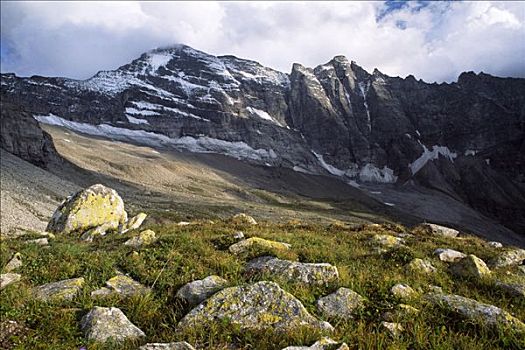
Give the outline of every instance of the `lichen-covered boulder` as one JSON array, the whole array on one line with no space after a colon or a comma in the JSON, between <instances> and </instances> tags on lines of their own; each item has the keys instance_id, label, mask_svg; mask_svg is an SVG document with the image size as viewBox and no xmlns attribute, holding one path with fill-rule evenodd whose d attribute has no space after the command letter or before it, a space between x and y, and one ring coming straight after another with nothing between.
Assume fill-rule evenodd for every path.
<instances>
[{"instance_id":1,"label":"lichen-covered boulder","mask_svg":"<svg viewBox=\"0 0 525 350\"><path fill-rule=\"evenodd\" d=\"M124 202L115 190L104 186L100 184L96 184L86 189L80 191L65 200L56 210L48 225L46 230L53 233L60 233L64 234L75 233L83 233L89 230L103 225L106 231L117 231L121 225L127 224L127 214L124 208Z\"/></svg>"},{"instance_id":2,"label":"lichen-covered boulder","mask_svg":"<svg viewBox=\"0 0 525 350\"><path fill-rule=\"evenodd\" d=\"M429 233L433 235L451 238L454 238L458 236L459 232L459 231L448 227L436 224L430 223L425 223L420 225L420 227Z\"/></svg>"},{"instance_id":3,"label":"lichen-covered boulder","mask_svg":"<svg viewBox=\"0 0 525 350\"><path fill-rule=\"evenodd\" d=\"M417 298L420 295L415 290L408 285L406 284L395 284L390 290L390 291L395 298L402 300L409 300Z\"/></svg>"},{"instance_id":4,"label":"lichen-covered boulder","mask_svg":"<svg viewBox=\"0 0 525 350\"><path fill-rule=\"evenodd\" d=\"M327 263L305 263L283 260L269 256L256 258L252 260L246 265L245 272L248 276L266 274L286 281L314 285L322 285L337 281L339 277L337 267Z\"/></svg>"},{"instance_id":5,"label":"lichen-covered boulder","mask_svg":"<svg viewBox=\"0 0 525 350\"><path fill-rule=\"evenodd\" d=\"M131 238L124 243L124 245L133 247L134 248L140 248L138 247L149 245L153 243L157 240L155 232L149 229L147 230L142 231L136 236Z\"/></svg>"},{"instance_id":6,"label":"lichen-covered boulder","mask_svg":"<svg viewBox=\"0 0 525 350\"><path fill-rule=\"evenodd\" d=\"M20 274L12 273L7 273L3 274L0 274L0 290L1 290L14 283L19 281L21 279L21 275Z\"/></svg>"},{"instance_id":7,"label":"lichen-covered boulder","mask_svg":"<svg viewBox=\"0 0 525 350\"><path fill-rule=\"evenodd\" d=\"M92 297L112 295L117 294L124 297L127 297L139 295L144 295L150 293L151 289L145 286L134 280L131 277L121 274L113 277L106 282L106 287L93 291L91 294Z\"/></svg>"},{"instance_id":8,"label":"lichen-covered boulder","mask_svg":"<svg viewBox=\"0 0 525 350\"><path fill-rule=\"evenodd\" d=\"M247 252L251 249L258 249L266 251L285 250L290 249L291 245L286 243L269 240L257 237L251 237L234 244L229 247L229 251L233 254L239 255Z\"/></svg>"},{"instance_id":9,"label":"lichen-covered boulder","mask_svg":"<svg viewBox=\"0 0 525 350\"><path fill-rule=\"evenodd\" d=\"M429 261L420 259L418 258L414 258L407 266L407 268L414 273L419 274L432 274L437 272L437 270Z\"/></svg>"},{"instance_id":10,"label":"lichen-covered boulder","mask_svg":"<svg viewBox=\"0 0 525 350\"><path fill-rule=\"evenodd\" d=\"M79 277L81 278L76 278L59 281L46 284L33 288L32 292L34 297L39 300L46 301L68 300L72 300L79 292L83 286L85 282L84 277Z\"/></svg>"},{"instance_id":11,"label":"lichen-covered boulder","mask_svg":"<svg viewBox=\"0 0 525 350\"><path fill-rule=\"evenodd\" d=\"M137 339L145 336L144 332L134 325L119 308L112 307L108 308L95 306L91 311L82 318L81 323L81 327L85 334L87 340L99 342L103 343L109 340L120 342L130 339Z\"/></svg>"},{"instance_id":12,"label":"lichen-covered boulder","mask_svg":"<svg viewBox=\"0 0 525 350\"><path fill-rule=\"evenodd\" d=\"M513 330L520 333L525 333L525 324L507 312L498 307L492 305L479 302L475 300L457 295L434 293L428 293L425 297L429 302L468 319L475 322L479 322L484 325L491 326L504 326L509 327Z\"/></svg>"},{"instance_id":13,"label":"lichen-covered boulder","mask_svg":"<svg viewBox=\"0 0 525 350\"><path fill-rule=\"evenodd\" d=\"M7 272L11 272L21 267L22 267L23 263L22 264L21 254L17 252L14 255L4 268L4 271Z\"/></svg>"},{"instance_id":14,"label":"lichen-covered boulder","mask_svg":"<svg viewBox=\"0 0 525 350\"><path fill-rule=\"evenodd\" d=\"M337 342L327 337L324 337L318 341L310 346L289 346L281 350L349 350L347 343Z\"/></svg>"},{"instance_id":15,"label":"lichen-covered boulder","mask_svg":"<svg viewBox=\"0 0 525 350\"><path fill-rule=\"evenodd\" d=\"M525 249L511 249L505 251L501 253L495 258L488 263L493 268L497 268L522 264L525 259Z\"/></svg>"},{"instance_id":16,"label":"lichen-covered boulder","mask_svg":"<svg viewBox=\"0 0 525 350\"><path fill-rule=\"evenodd\" d=\"M468 256L454 263L450 267L450 271L455 275L460 277L477 278L482 278L490 276L491 272L487 266L484 261L474 255L468 255Z\"/></svg>"},{"instance_id":17,"label":"lichen-covered boulder","mask_svg":"<svg viewBox=\"0 0 525 350\"><path fill-rule=\"evenodd\" d=\"M458 251L452 249L448 249L441 248L437 249L433 252L441 261L450 263L455 262L462 259L466 257L467 255Z\"/></svg>"},{"instance_id":18,"label":"lichen-covered boulder","mask_svg":"<svg viewBox=\"0 0 525 350\"><path fill-rule=\"evenodd\" d=\"M139 346L139 350L195 350L195 348L188 343L186 342L175 342L173 343L149 343L140 347Z\"/></svg>"},{"instance_id":19,"label":"lichen-covered boulder","mask_svg":"<svg viewBox=\"0 0 525 350\"><path fill-rule=\"evenodd\" d=\"M327 317L341 319L351 319L356 312L364 308L366 299L352 290L347 288L339 288L336 292L321 298L317 302L317 308L321 314Z\"/></svg>"},{"instance_id":20,"label":"lichen-covered boulder","mask_svg":"<svg viewBox=\"0 0 525 350\"><path fill-rule=\"evenodd\" d=\"M256 220L251 216L248 215L244 213L240 213L235 215L231 218L231 222L238 224L256 225L258 224Z\"/></svg>"},{"instance_id":21,"label":"lichen-covered boulder","mask_svg":"<svg viewBox=\"0 0 525 350\"><path fill-rule=\"evenodd\" d=\"M147 216L148 215L142 212L135 216L130 219L122 228L121 233L125 233L131 230L133 230L138 229L146 218Z\"/></svg>"},{"instance_id":22,"label":"lichen-covered boulder","mask_svg":"<svg viewBox=\"0 0 525 350\"><path fill-rule=\"evenodd\" d=\"M228 285L228 281L218 276L209 276L201 280L198 280L188 283L182 287L178 290L176 296L181 299L185 301L192 306L197 305L217 292L223 289Z\"/></svg>"},{"instance_id":23,"label":"lichen-covered boulder","mask_svg":"<svg viewBox=\"0 0 525 350\"><path fill-rule=\"evenodd\" d=\"M199 326L205 327L223 323L226 321L243 329L261 330L290 331L303 327L321 331L332 331L333 327L329 323L320 321L310 314L298 299L282 289L274 282L263 281L254 284L236 287L232 287L221 290L192 310L179 322L178 328L182 331Z\"/></svg>"}]
</instances>

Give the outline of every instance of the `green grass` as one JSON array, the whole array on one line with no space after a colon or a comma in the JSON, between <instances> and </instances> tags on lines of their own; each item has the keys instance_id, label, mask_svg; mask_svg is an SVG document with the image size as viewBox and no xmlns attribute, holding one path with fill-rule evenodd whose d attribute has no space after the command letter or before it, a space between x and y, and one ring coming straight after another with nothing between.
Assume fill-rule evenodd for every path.
<instances>
[{"instance_id":1,"label":"green grass","mask_svg":"<svg viewBox=\"0 0 525 350\"><path fill-rule=\"evenodd\" d=\"M225 322L211 329L195 329L182 333L176 330L178 321L190 310L175 298L176 291L185 283L214 274L227 279L232 286L253 282L267 276L247 278L243 273L244 262L255 256L271 253L281 258L310 262L327 262L338 266L340 279L337 284L313 287L274 279L284 289L296 296L311 313L322 319L315 308L315 301L342 286L350 288L367 298L366 308L351 321L328 320L337 328L331 338L344 341L354 349L525 349L525 340L502 329L488 329L426 304L422 299L410 303L422 311L416 316L400 320L405 330L399 338L394 339L381 326L381 315L399 303L388 291L395 283L407 283L416 290L427 291L429 285L441 286L445 292L457 294L501 307L520 319L525 320L525 301L506 294L493 286L492 280L482 282L455 278L447 272L447 266L431 255L435 248L450 248L474 254L486 261L496 254L497 250L486 246L482 240L474 237L451 239L429 236L419 232L407 240L407 246L384 254L375 253L369 239L374 234L394 234L408 231L404 227L396 225L349 227L342 225L321 226L295 222L288 224L261 223L257 226L241 226L222 221L213 224L203 221L195 225L179 227L161 213L155 213L152 228L159 238L155 244L138 250L138 255L132 254L133 249L121 244L135 233L102 237L92 243L84 243L73 237L57 236L47 248L23 243L26 238L2 241L0 261L3 267L15 252L21 252L24 265L19 271L23 276L22 281L3 289L0 300L0 315L2 320L17 320L29 329L27 336L16 345L15 349L78 349L82 346L89 345L89 349L136 349L138 344L87 344L80 329L80 320L94 305L119 307L129 319L147 334L146 342L186 341L201 348L226 349L230 343L241 349L280 349L289 345L311 344L321 336L304 329L282 335L271 331L255 332L245 331ZM93 300L90 296L91 291L102 287L107 280L115 275L116 269L128 274L138 281L153 288L152 295L125 299L115 297ZM71 302L46 303L33 300L29 289L41 284L81 276L87 280L82 292ZM255 250L241 256L231 255L226 248L233 242L230 235L239 230L244 231L247 237L256 236L293 244L290 251L263 252ZM415 257L430 259L440 272L432 276L411 274L403 266ZM515 267L495 271L494 279L510 280Z\"/></svg>"}]
</instances>

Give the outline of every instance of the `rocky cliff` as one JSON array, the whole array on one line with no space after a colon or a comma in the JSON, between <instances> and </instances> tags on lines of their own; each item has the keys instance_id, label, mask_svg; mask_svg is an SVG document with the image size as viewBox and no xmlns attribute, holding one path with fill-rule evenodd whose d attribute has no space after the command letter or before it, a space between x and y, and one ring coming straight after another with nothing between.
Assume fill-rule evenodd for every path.
<instances>
[{"instance_id":1,"label":"rocky cliff","mask_svg":"<svg viewBox=\"0 0 525 350\"><path fill-rule=\"evenodd\" d=\"M387 76L375 69L371 74L341 55L313 69L295 63L290 74L281 73L251 61L229 56L215 57L184 45L147 52L132 62L113 71L103 71L86 80L37 77L21 78L11 74L2 74L1 90L2 104L11 106L6 113L2 107L2 147L16 154L27 153L27 158L42 165L46 147L33 147L36 137L21 137L26 133L41 135L38 126L28 115L43 123L59 125L87 134L120 140L192 151L221 153L240 159L268 166L292 168L297 171L318 174L331 174L355 186L361 183L389 183L399 187L408 182L438 190L471 206L518 232L525 232L525 79L499 78L485 74L463 73L455 83L429 84L410 76L405 79ZM12 138L17 132L21 138Z\"/></svg>"}]
</instances>

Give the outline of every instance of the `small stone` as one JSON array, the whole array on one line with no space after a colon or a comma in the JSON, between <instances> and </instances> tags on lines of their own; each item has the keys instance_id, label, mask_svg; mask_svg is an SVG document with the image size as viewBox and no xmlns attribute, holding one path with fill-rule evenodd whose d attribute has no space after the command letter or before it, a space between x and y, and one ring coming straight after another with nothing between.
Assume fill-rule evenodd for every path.
<instances>
[{"instance_id":1,"label":"small stone","mask_svg":"<svg viewBox=\"0 0 525 350\"><path fill-rule=\"evenodd\" d=\"M131 238L124 243L124 245L133 247L134 248L138 248L142 246L149 245L155 242L157 239L154 231L148 229L143 231L139 233L139 235Z\"/></svg>"},{"instance_id":2,"label":"small stone","mask_svg":"<svg viewBox=\"0 0 525 350\"><path fill-rule=\"evenodd\" d=\"M229 251L233 254L239 255L247 252L251 249L270 250L268 251L279 250L286 250L290 249L291 245L286 243L268 240L261 238L257 237L253 237L241 241L230 246Z\"/></svg>"},{"instance_id":3,"label":"small stone","mask_svg":"<svg viewBox=\"0 0 525 350\"><path fill-rule=\"evenodd\" d=\"M194 306L200 303L214 294L219 291L223 289L228 285L228 281L218 276L209 276L201 280L197 280L189 283L180 288L177 293L176 296L181 299L186 301L189 305Z\"/></svg>"},{"instance_id":4,"label":"small stone","mask_svg":"<svg viewBox=\"0 0 525 350\"><path fill-rule=\"evenodd\" d=\"M11 272L23 266L23 264L21 258L21 254L17 252L18 253L15 253L11 260L8 262L4 268L4 271L7 272Z\"/></svg>"},{"instance_id":5,"label":"small stone","mask_svg":"<svg viewBox=\"0 0 525 350\"><path fill-rule=\"evenodd\" d=\"M337 267L327 263L303 263L279 259L274 257L267 256L257 258L252 260L246 265L245 272L248 276L259 274L267 274L274 277L279 278L292 283L302 283L312 285L322 285L337 281L339 278Z\"/></svg>"},{"instance_id":6,"label":"small stone","mask_svg":"<svg viewBox=\"0 0 525 350\"><path fill-rule=\"evenodd\" d=\"M151 289L145 286L134 280L130 277L122 274L117 274L119 275L113 277L106 282L106 286L98 290L93 291L91 294L92 297L101 296L105 296L110 295L117 294L124 297L128 297L138 295L144 295L150 293Z\"/></svg>"},{"instance_id":7,"label":"small stone","mask_svg":"<svg viewBox=\"0 0 525 350\"><path fill-rule=\"evenodd\" d=\"M495 285L509 294L516 297L525 297L525 284L515 283L507 283L499 281L498 280L495 284Z\"/></svg>"},{"instance_id":8,"label":"small stone","mask_svg":"<svg viewBox=\"0 0 525 350\"><path fill-rule=\"evenodd\" d=\"M95 237L100 237L106 235L107 231L113 229L112 225L110 224L104 224L90 229L84 232L81 236L81 240L87 242L92 242Z\"/></svg>"},{"instance_id":9,"label":"small stone","mask_svg":"<svg viewBox=\"0 0 525 350\"><path fill-rule=\"evenodd\" d=\"M112 307L108 308L95 306L91 311L82 318L81 323L81 327L85 334L85 337L90 341L94 341L103 343L111 339L112 341L121 342L130 339L135 339L145 337L144 332L134 325L119 308Z\"/></svg>"},{"instance_id":10,"label":"small stone","mask_svg":"<svg viewBox=\"0 0 525 350\"><path fill-rule=\"evenodd\" d=\"M446 262L455 262L462 259L466 257L467 255L456 250L439 248L434 251L434 255L437 255L440 260Z\"/></svg>"},{"instance_id":11,"label":"small stone","mask_svg":"<svg viewBox=\"0 0 525 350\"><path fill-rule=\"evenodd\" d=\"M488 276L492 273L487 266L484 261L474 255L468 255L467 257L460 260L450 266L450 269L453 274L460 277L483 278Z\"/></svg>"},{"instance_id":12,"label":"small stone","mask_svg":"<svg viewBox=\"0 0 525 350\"><path fill-rule=\"evenodd\" d=\"M238 240L238 241L246 239L245 238L245 236L243 232L241 231L237 231L239 232L235 232L233 236L234 239Z\"/></svg>"},{"instance_id":13,"label":"small stone","mask_svg":"<svg viewBox=\"0 0 525 350\"><path fill-rule=\"evenodd\" d=\"M132 218L125 224L123 229L122 229L121 233L125 233L131 230L134 230L139 228L147 217L147 214L146 214L142 212Z\"/></svg>"},{"instance_id":14,"label":"small stone","mask_svg":"<svg viewBox=\"0 0 525 350\"><path fill-rule=\"evenodd\" d=\"M327 337L323 337L323 338L310 346L290 346L281 350L349 350L347 343L337 342Z\"/></svg>"},{"instance_id":15,"label":"small stone","mask_svg":"<svg viewBox=\"0 0 525 350\"><path fill-rule=\"evenodd\" d=\"M195 350L195 348L188 343L186 342L176 342L172 343L149 343L140 347L139 350Z\"/></svg>"},{"instance_id":16,"label":"small stone","mask_svg":"<svg viewBox=\"0 0 525 350\"><path fill-rule=\"evenodd\" d=\"M404 327L400 324L399 323L389 322L383 321L381 324L390 334L393 337L399 337L402 332L404 331Z\"/></svg>"},{"instance_id":17,"label":"small stone","mask_svg":"<svg viewBox=\"0 0 525 350\"><path fill-rule=\"evenodd\" d=\"M438 236L453 238L457 237L459 233L459 231L445 226L429 223L425 223L420 225L420 227L421 227L429 233Z\"/></svg>"},{"instance_id":18,"label":"small stone","mask_svg":"<svg viewBox=\"0 0 525 350\"><path fill-rule=\"evenodd\" d=\"M241 224L256 225L258 224L256 220L252 217L244 213L240 213L235 215L231 218L231 221L236 224Z\"/></svg>"},{"instance_id":19,"label":"small stone","mask_svg":"<svg viewBox=\"0 0 525 350\"><path fill-rule=\"evenodd\" d=\"M437 269L428 261L417 258L413 260L407 265L408 269L415 273L417 273L432 274L437 272Z\"/></svg>"},{"instance_id":20,"label":"small stone","mask_svg":"<svg viewBox=\"0 0 525 350\"><path fill-rule=\"evenodd\" d=\"M509 266L522 264L525 259L525 249L511 249L503 252L498 256L494 259L489 262L489 265L493 268L497 268Z\"/></svg>"},{"instance_id":21,"label":"small stone","mask_svg":"<svg viewBox=\"0 0 525 350\"><path fill-rule=\"evenodd\" d=\"M393 296L401 300L410 300L418 297L419 295L416 291L406 284L395 284L390 290Z\"/></svg>"},{"instance_id":22,"label":"small stone","mask_svg":"<svg viewBox=\"0 0 525 350\"><path fill-rule=\"evenodd\" d=\"M489 242L486 244L490 247L498 249L503 247L503 244L499 242L493 241Z\"/></svg>"},{"instance_id":23,"label":"small stone","mask_svg":"<svg viewBox=\"0 0 525 350\"><path fill-rule=\"evenodd\" d=\"M42 238L38 239L28 240L25 242L28 244L34 244L42 246L45 246L49 244L48 239L46 238Z\"/></svg>"},{"instance_id":24,"label":"small stone","mask_svg":"<svg viewBox=\"0 0 525 350\"><path fill-rule=\"evenodd\" d=\"M0 290L4 289L5 288L9 285L19 281L21 279L21 275L20 274L12 273L6 273L4 274L0 274Z\"/></svg>"},{"instance_id":25,"label":"small stone","mask_svg":"<svg viewBox=\"0 0 525 350\"><path fill-rule=\"evenodd\" d=\"M443 291L442 287L437 286L433 285L429 285L428 288L429 291L435 293L443 293Z\"/></svg>"},{"instance_id":26,"label":"small stone","mask_svg":"<svg viewBox=\"0 0 525 350\"><path fill-rule=\"evenodd\" d=\"M4 320L4 316L0 322L0 349L12 349L19 348L18 346L22 345L27 338L31 331L30 329L19 323L17 321L5 319Z\"/></svg>"},{"instance_id":27,"label":"small stone","mask_svg":"<svg viewBox=\"0 0 525 350\"><path fill-rule=\"evenodd\" d=\"M362 296L348 288L339 288L337 291L327 296L320 298L317 302L317 307L321 314L325 315L326 317L342 319L352 319L355 312L364 308L365 300Z\"/></svg>"},{"instance_id":28,"label":"small stone","mask_svg":"<svg viewBox=\"0 0 525 350\"><path fill-rule=\"evenodd\" d=\"M80 277L46 284L36 287L32 289L33 294L36 299L44 301L67 300L71 300L78 294L80 290L83 286L85 282L84 278Z\"/></svg>"}]
</instances>

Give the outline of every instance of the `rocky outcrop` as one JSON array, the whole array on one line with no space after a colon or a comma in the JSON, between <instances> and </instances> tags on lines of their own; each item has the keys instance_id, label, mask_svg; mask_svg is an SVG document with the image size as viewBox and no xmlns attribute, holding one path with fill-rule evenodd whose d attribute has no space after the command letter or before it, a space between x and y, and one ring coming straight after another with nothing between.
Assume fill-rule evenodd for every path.
<instances>
[{"instance_id":1,"label":"rocky outcrop","mask_svg":"<svg viewBox=\"0 0 525 350\"><path fill-rule=\"evenodd\" d=\"M82 318L81 322L81 326L87 340L103 343L110 340L116 342L140 338L145 336L144 332L134 325L119 308L112 307L108 308L95 306L91 311Z\"/></svg>"},{"instance_id":2,"label":"rocky outcrop","mask_svg":"<svg viewBox=\"0 0 525 350\"><path fill-rule=\"evenodd\" d=\"M497 257L496 257L489 262L489 265L493 268L499 268L509 266L522 264L525 259L525 249L510 249L500 253Z\"/></svg>"},{"instance_id":3,"label":"rocky outcrop","mask_svg":"<svg viewBox=\"0 0 525 350\"><path fill-rule=\"evenodd\" d=\"M339 277L337 267L327 263L303 263L279 259L267 256L251 260L246 266L245 271L248 276L257 275L269 275L273 277L294 283L302 283L310 285L323 285L337 281Z\"/></svg>"},{"instance_id":4,"label":"rocky outcrop","mask_svg":"<svg viewBox=\"0 0 525 350\"><path fill-rule=\"evenodd\" d=\"M289 331L300 328L310 328L320 331L330 331L334 328L329 324L318 320L308 312L299 300L279 287L276 283L263 281L250 285L226 288L216 294L189 312L179 323L178 328L183 331L195 327L203 327L221 323L228 322L243 329L272 330L280 332Z\"/></svg>"},{"instance_id":5,"label":"rocky outcrop","mask_svg":"<svg viewBox=\"0 0 525 350\"><path fill-rule=\"evenodd\" d=\"M355 313L364 308L366 299L357 293L347 288L340 288L335 292L319 299L316 304L320 313L326 317L337 319L352 319Z\"/></svg>"},{"instance_id":6,"label":"rocky outcrop","mask_svg":"<svg viewBox=\"0 0 525 350\"><path fill-rule=\"evenodd\" d=\"M35 287L32 291L33 296L38 300L47 301L74 300L72 299L79 293L85 282L84 277L79 277L81 278L76 278L54 282Z\"/></svg>"},{"instance_id":7,"label":"rocky outcrop","mask_svg":"<svg viewBox=\"0 0 525 350\"><path fill-rule=\"evenodd\" d=\"M177 291L176 296L181 299L188 303L189 305L194 306L200 303L214 294L219 291L223 289L228 285L228 281L218 276L209 276L201 280L198 280L188 283L182 287Z\"/></svg>"}]
</instances>

